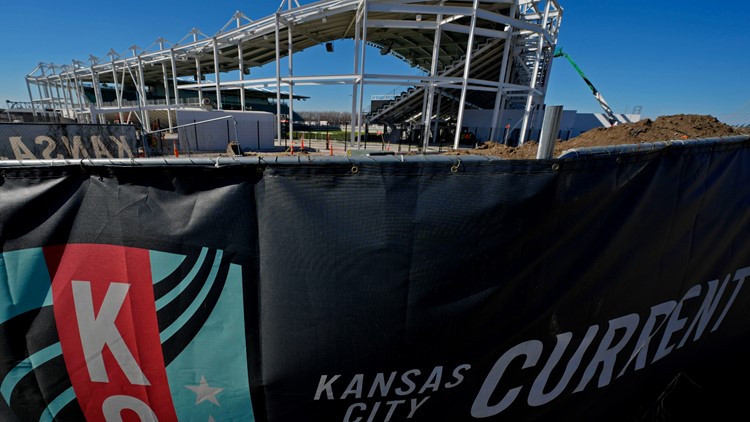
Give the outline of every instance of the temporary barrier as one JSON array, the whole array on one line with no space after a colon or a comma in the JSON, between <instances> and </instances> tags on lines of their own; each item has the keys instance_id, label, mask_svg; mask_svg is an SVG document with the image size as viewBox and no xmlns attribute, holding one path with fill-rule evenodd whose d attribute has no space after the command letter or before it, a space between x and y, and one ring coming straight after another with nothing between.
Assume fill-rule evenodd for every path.
<instances>
[{"instance_id":1,"label":"temporary barrier","mask_svg":"<svg viewBox=\"0 0 750 422\"><path fill-rule=\"evenodd\" d=\"M134 158L137 154L138 148L143 147L143 143L139 141L135 127L131 125L62 124L0 123L0 158L12 160L86 159L91 158Z\"/></svg>"},{"instance_id":2,"label":"temporary barrier","mask_svg":"<svg viewBox=\"0 0 750 422\"><path fill-rule=\"evenodd\" d=\"M223 111L177 110L176 116L179 127L177 131L179 138L179 149L187 154L194 153L219 152L226 150L228 144L235 141L244 151L274 151L274 115L266 112L250 111Z\"/></svg>"},{"instance_id":3,"label":"temporary barrier","mask_svg":"<svg viewBox=\"0 0 750 422\"><path fill-rule=\"evenodd\" d=\"M739 138L712 142L687 142L650 149L603 153L548 160L506 160L477 156L280 157L266 158L87 160L28 163L3 162L0 170L0 420L121 420L240 421L400 421L639 420L728 415L744 408L744 389L733 389L749 374L750 290L743 287L750 274L750 140Z\"/></svg>"}]
</instances>

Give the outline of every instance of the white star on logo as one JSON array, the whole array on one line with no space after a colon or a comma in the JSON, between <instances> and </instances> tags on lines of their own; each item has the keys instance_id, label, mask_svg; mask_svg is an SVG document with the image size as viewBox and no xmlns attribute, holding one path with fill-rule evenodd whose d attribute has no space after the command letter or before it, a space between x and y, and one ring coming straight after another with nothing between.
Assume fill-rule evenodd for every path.
<instances>
[{"instance_id":1,"label":"white star on logo","mask_svg":"<svg viewBox=\"0 0 750 422\"><path fill-rule=\"evenodd\" d=\"M201 376L200 384L193 386L185 386L185 388L192 390L196 395L196 399L195 403L196 405L206 400L210 401L218 406L221 406L219 402L216 397L216 395L223 391L223 388L218 388L210 387L207 382L204 376Z\"/></svg>"}]
</instances>

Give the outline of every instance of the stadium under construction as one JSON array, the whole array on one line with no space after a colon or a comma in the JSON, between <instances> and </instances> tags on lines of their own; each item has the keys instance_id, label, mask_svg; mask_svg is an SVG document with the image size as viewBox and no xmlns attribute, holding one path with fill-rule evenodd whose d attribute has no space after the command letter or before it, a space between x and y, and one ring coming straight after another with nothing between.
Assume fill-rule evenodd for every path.
<instances>
[{"instance_id":1,"label":"stadium under construction","mask_svg":"<svg viewBox=\"0 0 750 422\"><path fill-rule=\"evenodd\" d=\"M294 93L294 88L307 85L351 85L351 122L358 133L364 124L381 124L391 133L406 124L424 131L423 142L433 141L439 131L438 123L461 128L468 110L492 110L488 139L500 139L504 112L516 111L516 129L523 143L533 111L542 107L563 12L557 0L445 1L328 0L301 5L293 0L284 0L274 15L252 20L239 10L213 37L194 29L176 44L160 38L145 51L134 47L120 54L112 50L104 57L89 56L88 63L75 60L68 64L40 64L25 78L33 112L83 123L135 123L147 133L161 128L152 127L157 119L167 130L177 126L176 113L181 110L212 110L266 111L275 115L275 134L281 133L286 116L295 116L294 101L305 98ZM295 75L293 54L318 46L330 51L335 40L354 42L353 66L348 74ZM375 50L364 47L371 46L420 70L417 75L367 73L367 53ZM365 101L364 88L370 85L402 86L404 91L383 101ZM275 78L254 78L252 68L275 64ZM449 134L458 146L460 131L454 130ZM282 71L281 61L285 59L288 66Z\"/></svg>"}]
</instances>

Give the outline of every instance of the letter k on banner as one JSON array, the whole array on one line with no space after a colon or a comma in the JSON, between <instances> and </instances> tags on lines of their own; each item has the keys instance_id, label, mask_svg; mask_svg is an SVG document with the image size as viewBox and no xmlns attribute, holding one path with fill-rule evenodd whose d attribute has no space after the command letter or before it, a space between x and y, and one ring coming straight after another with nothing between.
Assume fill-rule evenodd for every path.
<instances>
[{"instance_id":1,"label":"letter k on banner","mask_svg":"<svg viewBox=\"0 0 750 422\"><path fill-rule=\"evenodd\" d=\"M53 303L56 324L65 363L77 400L88 421L110 421L131 420L125 415L136 415L140 421L170 421L176 418L166 374L158 328L148 250L108 245L74 244L43 249L52 279Z\"/></svg>"}]
</instances>

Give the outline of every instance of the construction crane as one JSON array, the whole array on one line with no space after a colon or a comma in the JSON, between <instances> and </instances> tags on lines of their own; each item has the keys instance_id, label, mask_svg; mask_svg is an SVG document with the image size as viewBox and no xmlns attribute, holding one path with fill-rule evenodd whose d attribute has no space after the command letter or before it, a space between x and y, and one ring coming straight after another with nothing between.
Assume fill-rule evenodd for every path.
<instances>
[{"instance_id":1,"label":"construction crane","mask_svg":"<svg viewBox=\"0 0 750 422\"><path fill-rule=\"evenodd\" d=\"M619 123L612 110L603 97L600 92L596 89L592 83L585 75L578 65L573 61L571 57L560 48L557 48L554 53L553 58L562 57L566 58L580 75L591 90L594 96L604 111L605 117L612 127Z\"/></svg>"}]
</instances>

